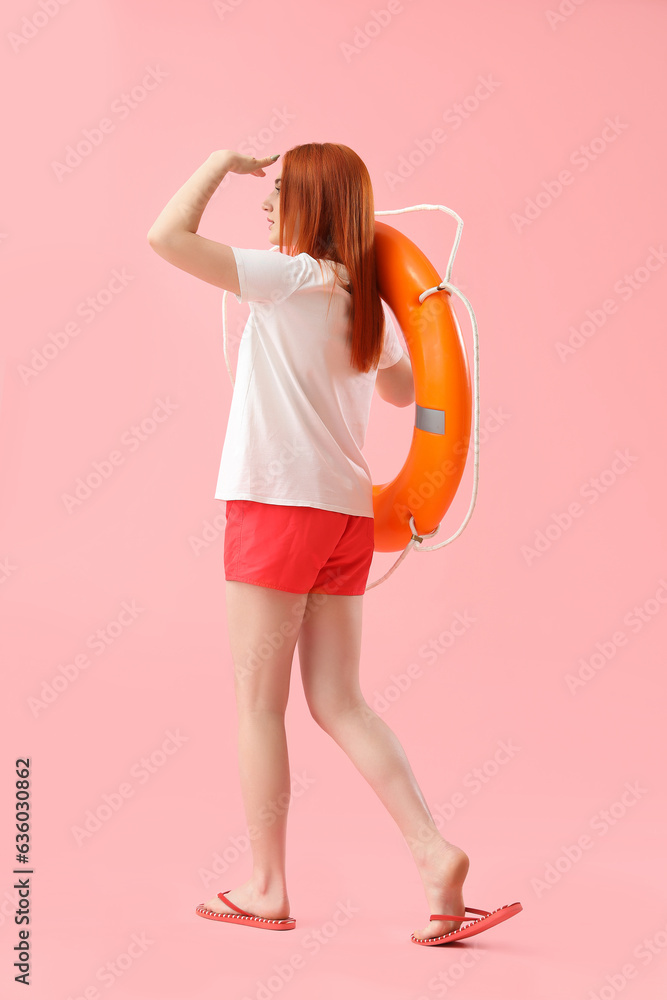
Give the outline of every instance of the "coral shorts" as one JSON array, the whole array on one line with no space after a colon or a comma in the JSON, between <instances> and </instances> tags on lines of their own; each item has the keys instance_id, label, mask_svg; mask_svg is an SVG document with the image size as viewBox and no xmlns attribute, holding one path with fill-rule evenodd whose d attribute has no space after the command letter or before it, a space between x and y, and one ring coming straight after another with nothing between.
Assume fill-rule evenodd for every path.
<instances>
[{"instance_id":1,"label":"coral shorts","mask_svg":"<svg viewBox=\"0 0 667 1000\"><path fill-rule=\"evenodd\" d=\"M229 581L240 581L298 594L321 593L350 596L364 594L374 550L374 518L311 507L272 504L243 499L226 500L226 524L224 546L225 579Z\"/></svg>"}]
</instances>

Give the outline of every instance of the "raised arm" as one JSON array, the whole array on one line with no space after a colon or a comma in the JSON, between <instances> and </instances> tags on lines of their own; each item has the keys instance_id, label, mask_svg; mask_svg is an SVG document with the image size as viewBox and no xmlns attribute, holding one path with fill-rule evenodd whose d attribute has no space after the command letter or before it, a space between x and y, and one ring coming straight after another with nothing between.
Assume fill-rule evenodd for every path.
<instances>
[{"instance_id":1,"label":"raised arm","mask_svg":"<svg viewBox=\"0 0 667 1000\"><path fill-rule=\"evenodd\" d=\"M265 176L264 167L273 163L278 154L258 160L230 150L218 150L210 155L207 159L180 188L163 209L147 233L148 242L154 251L170 263L207 282L236 294L240 293L237 266L231 246L202 237L196 232L206 205L228 171Z\"/></svg>"}]
</instances>

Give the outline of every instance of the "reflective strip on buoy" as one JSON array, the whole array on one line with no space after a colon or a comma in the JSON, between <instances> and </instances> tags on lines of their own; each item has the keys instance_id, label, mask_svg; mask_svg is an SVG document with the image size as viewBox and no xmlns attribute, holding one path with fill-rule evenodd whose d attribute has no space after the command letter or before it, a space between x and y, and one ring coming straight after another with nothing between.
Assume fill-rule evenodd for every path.
<instances>
[{"instance_id":1,"label":"reflective strip on buoy","mask_svg":"<svg viewBox=\"0 0 667 1000\"><path fill-rule=\"evenodd\" d=\"M445 434L445 410L423 407L415 403L416 408L415 423L415 427L436 434Z\"/></svg>"}]
</instances>

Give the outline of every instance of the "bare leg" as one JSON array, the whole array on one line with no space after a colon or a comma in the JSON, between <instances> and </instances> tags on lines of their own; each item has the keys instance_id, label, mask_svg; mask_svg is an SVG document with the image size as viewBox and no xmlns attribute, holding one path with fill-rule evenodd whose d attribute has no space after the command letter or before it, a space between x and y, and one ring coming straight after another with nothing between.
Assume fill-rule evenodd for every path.
<instances>
[{"instance_id":1,"label":"bare leg","mask_svg":"<svg viewBox=\"0 0 667 1000\"><path fill-rule=\"evenodd\" d=\"M253 869L250 880L228 892L228 898L238 906L259 916L281 918L290 915L285 870L287 816L291 792L288 753L284 724L293 655L307 597L236 581L226 581L226 598L229 635L234 666L238 724L238 758L242 792L251 842ZM216 912L235 912L216 896L205 905ZM273 636L274 644L267 642L267 636Z\"/></svg>"},{"instance_id":2,"label":"bare leg","mask_svg":"<svg viewBox=\"0 0 667 1000\"><path fill-rule=\"evenodd\" d=\"M359 685L359 668L363 596L310 595L307 607L318 601L318 613L307 616L301 628L298 645L304 691L313 717L344 751L374 790L398 825L411 851L424 886L431 913L464 914L462 887L468 870L469 858L461 849L445 840L438 830L400 742L390 728L366 703ZM430 921L415 936L432 937L457 929L462 921Z\"/></svg>"}]
</instances>

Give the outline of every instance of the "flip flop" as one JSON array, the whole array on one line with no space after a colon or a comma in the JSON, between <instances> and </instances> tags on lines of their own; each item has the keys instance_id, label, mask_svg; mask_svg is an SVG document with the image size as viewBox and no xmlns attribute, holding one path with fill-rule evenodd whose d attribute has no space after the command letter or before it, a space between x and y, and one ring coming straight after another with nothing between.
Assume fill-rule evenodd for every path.
<instances>
[{"instance_id":1,"label":"flip flop","mask_svg":"<svg viewBox=\"0 0 667 1000\"><path fill-rule=\"evenodd\" d=\"M428 946L445 944L480 933L520 912L523 906L519 901L511 904L507 904L494 911L488 911L465 906L465 911L481 915L476 919L453 915L431 914L429 920L467 921L466 926L461 927L457 930L441 936L430 938L417 938L411 934L411 939L415 944Z\"/></svg>"},{"instance_id":2,"label":"flip flop","mask_svg":"<svg viewBox=\"0 0 667 1000\"><path fill-rule=\"evenodd\" d=\"M296 925L296 919L291 917L277 919L263 918L245 911L234 904L231 900L227 899L225 894L231 890L227 890L216 895L237 913L221 913L207 909L205 904L199 904L196 909L196 913L200 916L209 919L240 924L272 930L287 930L294 929Z\"/></svg>"}]
</instances>

